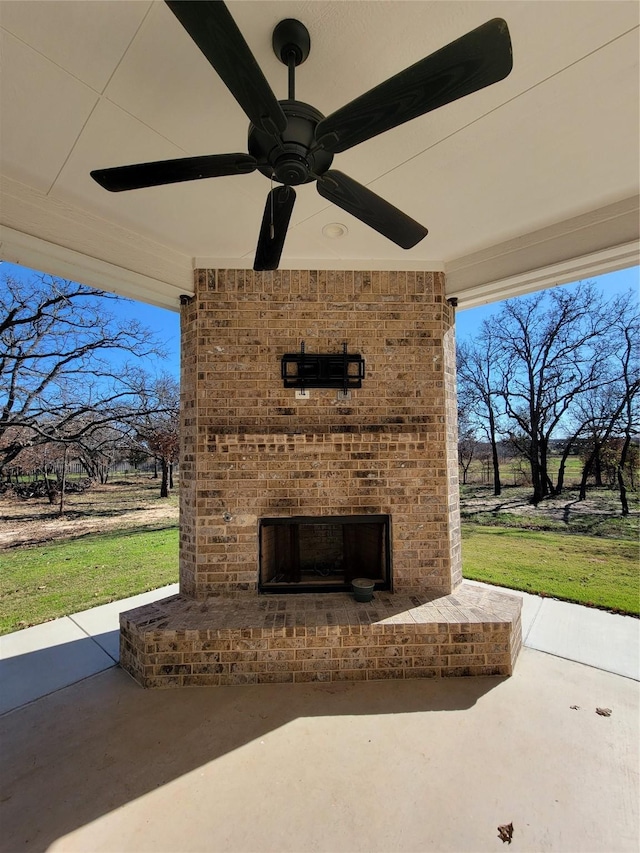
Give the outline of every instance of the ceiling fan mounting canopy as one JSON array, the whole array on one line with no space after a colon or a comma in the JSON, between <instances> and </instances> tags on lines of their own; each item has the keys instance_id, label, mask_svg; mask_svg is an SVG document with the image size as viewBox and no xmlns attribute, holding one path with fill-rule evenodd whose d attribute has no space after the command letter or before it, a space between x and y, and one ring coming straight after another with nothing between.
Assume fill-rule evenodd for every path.
<instances>
[{"instance_id":1,"label":"ceiling fan mounting canopy","mask_svg":"<svg viewBox=\"0 0 640 853\"><path fill-rule=\"evenodd\" d=\"M274 52L283 64L288 65L292 55L296 66L302 64L308 57L310 50L310 37L308 29L298 20L289 18L279 22L274 29L272 39L272 45Z\"/></svg>"},{"instance_id":2,"label":"ceiling fan mounting canopy","mask_svg":"<svg viewBox=\"0 0 640 853\"><path fill-rule=\"evenodd\" d=\"M277 58L288 67L288 99L278 101L223 0L165 0L167 5L222 80L250 120L247 153L219 154L145 163L91 171L91 177L105 189L116 192L199 179L251 173L256 170L279 184L268 193L254 263L254 270L277 270L296 197L294 187L314 181L319 194L406 250L413 247L427 235L427 229L363 185L331 167L334 155L402 124L504 79L512 70L512 49L507 23L496 17L419 61L325 117L318 109L295 98L295 68L306 60L310 51L310 37L305 25L294 19L284 19L273 29L272 46Z\"/></svg>"}]
</instances>

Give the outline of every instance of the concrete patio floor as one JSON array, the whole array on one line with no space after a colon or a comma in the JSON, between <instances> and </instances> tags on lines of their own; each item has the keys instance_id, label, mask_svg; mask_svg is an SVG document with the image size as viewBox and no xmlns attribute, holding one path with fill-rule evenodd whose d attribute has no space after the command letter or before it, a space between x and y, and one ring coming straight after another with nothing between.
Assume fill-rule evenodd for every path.
<instances>
[{"instance_id":1,"label":"concrete patio floor","mask_svg":"<svg viewBox=\"0 0 640 853\"><path fill-rule=\"evenodd\" d=\"M205 851L486 851L503 849L496 827L513 822L513 851L635 851L640 846L638 620L525 595L523 620L525 645L512 678L478 678L344 684L278 685L143 691L114 663L117 612L138 603L138 598L114 604L1 638L3 701L12 708L1 718L2 784L0 795L0 848L4 851ZM613 711L609 717L596 714L603 707ZM66 659L59 682L53 677Z\"/></svg>"}]
</instances>

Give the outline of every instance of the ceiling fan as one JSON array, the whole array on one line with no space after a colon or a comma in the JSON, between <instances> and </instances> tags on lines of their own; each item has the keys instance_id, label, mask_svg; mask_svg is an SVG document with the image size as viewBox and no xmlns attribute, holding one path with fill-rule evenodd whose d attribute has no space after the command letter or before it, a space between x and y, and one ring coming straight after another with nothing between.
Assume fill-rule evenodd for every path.
<instances>
[{"instance_id":1,"label":"ceiling fan","mask_svg":"<svg viewBox=\"0 0 640 853\"><path fill-rule=\"evenodd\" d=\"M331 166L334 155L419 116L504 79L512 69L511 40L506 22L496 17L402 71L326 117L315 107L295 99L295 68L307 59L310 49L310 36L304 24L292 18L281 21L274 29L272 43L275 54L288 68L288 99L278 101L223 0L166 0L166 3L249 117L248 154L240 153L198 156L94 170L90 176L105 189L115 192L199 179L250 173L257 170L279 186L269 190L254 260L254 270L274 270L278 267L296 196L294 187L315 180L318 193L406 250L413 247L428 234L427 229L361 184Z\"/></svg>"}]
</instances>

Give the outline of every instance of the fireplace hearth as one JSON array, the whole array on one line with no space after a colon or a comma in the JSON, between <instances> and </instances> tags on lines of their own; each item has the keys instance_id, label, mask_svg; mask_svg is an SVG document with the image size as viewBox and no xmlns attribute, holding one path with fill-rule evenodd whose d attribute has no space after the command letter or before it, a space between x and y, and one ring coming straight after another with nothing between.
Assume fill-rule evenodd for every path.
<instances>
[{"instance_id":1,"label":"fireplace hearth","mask_svg":"<svg viewBox=\"0 0 640 853\"><path fill-rule=\"evenodd\" d=\"M454 314L445 297L442 273L394 272L197 270L194 297L182 306L180 595L121 615L121 664L147 687L510 674L521 643L520 599L462 582L457 469ZM367 364L366 381L344 393L344 388L316 387L302 395L282 381L283 357L296 352L302 339L310 351L344 360L343 342ZM355 577L371 578L377 584L372 602L356 602L349 588Z\"/></svg>"}]
</instances>

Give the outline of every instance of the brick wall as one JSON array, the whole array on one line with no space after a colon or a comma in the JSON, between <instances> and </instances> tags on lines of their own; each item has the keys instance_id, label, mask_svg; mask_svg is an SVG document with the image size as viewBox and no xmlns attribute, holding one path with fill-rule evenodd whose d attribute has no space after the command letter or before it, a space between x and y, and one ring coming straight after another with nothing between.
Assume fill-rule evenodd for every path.
<instances>
[{"instance_id":1,"label":"brick wall","mask_svg":"<svg viewBox=\"0 0 640 853\"><path fill-rule=\"evenodd\" d=\"M457 475L455 382L455 353L452 309L445 303L443 274L424 272L279 271L272 273L226 270L198 270L195 277L196 295L183 309L181 506L181 593L198 599L215 592L230 595L256 594L259 518L302 515L390 514L392 566L394 591L433 590L448 593L461 581ZM303 340L308 352L340 352L343 342L366 359L366 375L361 389L352 391L350 399L339 401L335 390L312 390L307 400L296 400L294 390L282 388L280 356L298 351Z\"/></svg>"}]
</instances>

